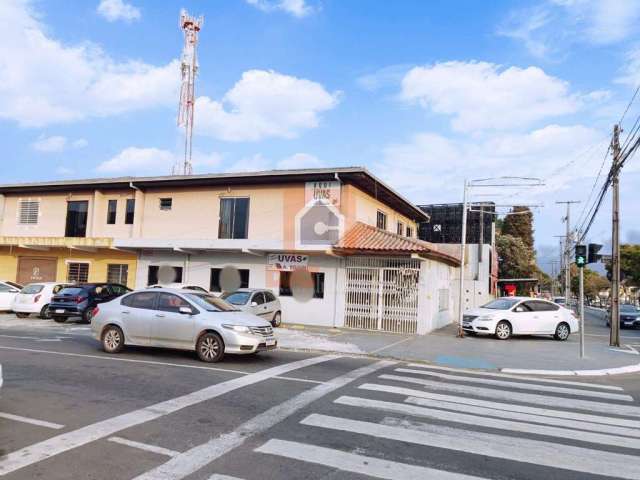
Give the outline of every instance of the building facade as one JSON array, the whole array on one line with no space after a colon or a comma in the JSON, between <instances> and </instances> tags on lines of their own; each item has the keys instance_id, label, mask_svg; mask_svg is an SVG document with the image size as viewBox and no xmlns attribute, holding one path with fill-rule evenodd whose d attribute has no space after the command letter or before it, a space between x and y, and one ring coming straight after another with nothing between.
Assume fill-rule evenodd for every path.
<instances>
[{"instance_id":1,"label":"building facade","mask_svg":"<svg viewBox=\"0 0 640 480\"><path fill-rule=\"evenodd\" d=\"M427 218L423 212L361 167L206 175L101 179L0 186L0 278L25 282L51 279L77 281L120 281L135 289L155 284L192 284L220 293L231 273L240 287L269 288L280 297L284 322L416 333L424 333L449 322L452 302L449 281L455 271L455 257L439 251L437 247L417 239L418 226Z\"/></svg>"}]
</instances>

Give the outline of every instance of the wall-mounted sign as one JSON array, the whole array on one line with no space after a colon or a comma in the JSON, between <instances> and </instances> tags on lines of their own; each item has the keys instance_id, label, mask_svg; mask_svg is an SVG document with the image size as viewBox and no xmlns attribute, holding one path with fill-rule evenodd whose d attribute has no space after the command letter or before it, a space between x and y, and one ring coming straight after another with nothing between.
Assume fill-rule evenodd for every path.
<instances>
[{"instance_id":1,"label":"wall-mounted sign","mask_svg":"<svg viewBox=\"0 0 640 480\"><path fill-rule=\"evenodd\" d=\"M305 203L307 205L311 202L320 202L337 206L340 202L340 181L318 181L316 182L305 182Z\"/></svg>"},{"instance_id":2,"label":"wall-mounted sign","mask_svg":"<svg viewBox=\"0 0 640 480\"><path fill-rule=\"evenodd\" d=\"M268 265L272 270L290 271L308 267L308 256L305 255L283 253L281 254L268 254Z\"/></svg>"}]
</instances>

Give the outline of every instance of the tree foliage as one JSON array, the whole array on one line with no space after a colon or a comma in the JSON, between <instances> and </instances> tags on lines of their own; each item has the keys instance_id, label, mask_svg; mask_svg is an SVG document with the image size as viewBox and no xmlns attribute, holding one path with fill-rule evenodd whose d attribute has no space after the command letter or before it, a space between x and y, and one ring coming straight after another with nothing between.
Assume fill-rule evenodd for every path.
<instances>
[{"instance_id":1,"label":"tree foliage","mask_svg":"<svg viewBox=\"0 0 640 480\"><path fill-rule=\"evenodd\" d=\"M512 208L510 213L505 216L501 230L501 234L520 238L528 248L533 249L534 243L533 216L531 211L528 207L516 206Z\"/></svg>"},{"instance_id":2,"label":"tree foliage","mask_svg":"<svg viewBox=\"0 0 640 480\"><path fill-rule=\"evenodd\" d=\"M598 293L609 288L610 287L610 283L607 278L588 268L584 268L584 294L586 299L594 299L598 297ZM572 264L571 269L572 278L571 279L571 290L575 295L579 295L579 273L576 266Z\"/></svg>"},{"instance_id":3,"label":"tree foliage","mask_svg":"<svg viewBox=\"0 0 640 480\"><path fill-rule=\"evenodd\" d=\"M533 261L533 250L519 237L504 234L497 237L496 244L499 262L499 278L529 278L537 270Z\"/></svg>"},{"instance_id":4,"label":"tree foliage","mask_svg":"<svg viewBox=\"0 0 640 480\"><path fill-rule=\"evenodd\" d=\"M625 278L625 283L628 285L640 286L640 245L636 244L622 244L620 247L620 265L621 277ZM611 264L607 262L606 267L610 275L611 273Z\"/></svg>"}]
</instances>

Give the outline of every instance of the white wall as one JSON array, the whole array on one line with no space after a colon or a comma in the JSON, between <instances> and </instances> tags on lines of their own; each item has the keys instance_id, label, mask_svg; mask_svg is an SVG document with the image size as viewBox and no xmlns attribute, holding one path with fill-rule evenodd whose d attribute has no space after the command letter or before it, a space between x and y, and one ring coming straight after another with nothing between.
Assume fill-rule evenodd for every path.
<instances>
[{"instance_id":1,"label":"white wall","mask_svg":"<svg viewBox=\"0 0 640 480\"><path fill-rule=\"evenodd\" d=\"M449 324L455 319L455 313L454 290L451 288L453 272L458 269L438 261L426 260L421 263L420 282L419 317L418 326L418 334L425 334ZM446 296L446 309L440 310L440 291L443 290Z\"/></svg>"}]
</instances>

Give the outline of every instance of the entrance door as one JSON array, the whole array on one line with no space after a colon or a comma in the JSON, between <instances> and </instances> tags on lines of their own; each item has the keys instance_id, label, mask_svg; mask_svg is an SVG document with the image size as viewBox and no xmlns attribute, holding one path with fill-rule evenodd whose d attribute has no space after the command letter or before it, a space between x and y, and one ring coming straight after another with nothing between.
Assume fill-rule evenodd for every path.
<instances>
[{"instance_id":1,"label":"entrance door","mask_svg":"<svg viewBox=\"0 0 640 480\"><path fill-rule=\"evenodd\" d=\"M57 259L48 257L19 257L18 260L17 283L25 285L29 283L56 281Z\"/></svg>"}]
</instances>

